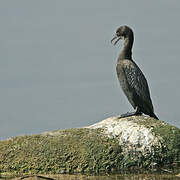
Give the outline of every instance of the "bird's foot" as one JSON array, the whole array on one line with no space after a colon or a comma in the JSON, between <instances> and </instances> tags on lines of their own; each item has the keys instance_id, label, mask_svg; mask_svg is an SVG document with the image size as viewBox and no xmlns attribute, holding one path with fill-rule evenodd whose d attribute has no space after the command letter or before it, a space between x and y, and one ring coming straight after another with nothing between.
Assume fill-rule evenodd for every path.
<instances>
[{"instance_id":1,"label":"bird's foot","mask_svg":"<svg viewBox=\"0 0 180 180\"><path fill-rule=\"evenodd\" d=\"M122 114L121 113L120 118L130 117L131 116L138 115L142 115L142 113L135 111L137 112L128 112L124 114Z\"/></svg>"}]
</instances>

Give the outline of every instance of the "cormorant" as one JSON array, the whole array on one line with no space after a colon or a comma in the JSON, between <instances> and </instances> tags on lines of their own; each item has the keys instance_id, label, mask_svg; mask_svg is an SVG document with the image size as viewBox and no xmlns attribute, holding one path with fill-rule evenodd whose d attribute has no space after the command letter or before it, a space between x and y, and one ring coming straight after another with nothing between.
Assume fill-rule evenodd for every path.
<instances>
[{"instance_id":1,"label":"cormorant","mask_svg":"<svg viewBox=\"0 0 180 180\"><path fill-rule=\"evenodd\" d=\"M120 39L124 39L124 46L118 58L116 69L118 78L121 86L130 103L136 111L137 112L123 114L121 117L125 117L135 115L142 115L142 113L146 114L153 118L158 119L158 118L154 113L154 111L152 103L150 96L149 88L145 77L140 69L137 65L132 59L132 54L131 50L133 45L134 37L132 29L127 26L122 26L117 29L116 34L111 41L111 43L116 39L117 39L114 44L115 46Z\"/></svg>"}]
</instances>

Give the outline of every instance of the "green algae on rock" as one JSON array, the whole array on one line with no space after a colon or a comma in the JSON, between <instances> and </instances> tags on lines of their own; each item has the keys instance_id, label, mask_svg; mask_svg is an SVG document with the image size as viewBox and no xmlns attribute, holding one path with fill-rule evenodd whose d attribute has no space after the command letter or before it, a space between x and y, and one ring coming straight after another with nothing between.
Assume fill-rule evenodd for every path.
<instances>
[{"instance_id":1,"label":"green algae on rock","mask_svg":"<svg viewBox=\"0 0 180 180\"><path fill-rule=\"evenodd\" d=\"M156 120L152 118L141 116L133 116L128 118L112 117L87 127L47 132L37 135L15 137L4 141L0 141L0 175L11 175L32 174L43 173L41 174L51 173L55 174L62 173L73 173L77 172L84 173L115 172L124 169L133 168L137 169L146 168L163 167L168 164L173 164L180 161L180 129L170 125L162 121Z\"/></svg>"}]
</instances>

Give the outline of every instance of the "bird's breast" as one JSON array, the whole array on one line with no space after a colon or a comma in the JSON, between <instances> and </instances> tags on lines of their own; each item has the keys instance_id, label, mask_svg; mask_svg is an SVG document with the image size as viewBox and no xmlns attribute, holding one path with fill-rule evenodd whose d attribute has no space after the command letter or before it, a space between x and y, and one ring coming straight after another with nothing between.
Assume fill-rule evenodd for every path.
<instances>
[{"instance_id":1,"label":"bird's breast","mask_svg":"<svg viewBox=\"0 0 180 180\"><path fill-rule=\"evenodd\" d=\"M132 66L134 66L133 62L130 60L125 60L127 59L119 61L118 61L116 66L117 76L120 83L120 85L124 91L130 91L129 82L127 80L127 71L129 74L130 72L129 76L132 76L131 80L133 81L134 78L133 78L133 74L130 73L132 73L134 72L128 71L127 70L132 68Z\"/></svg>"}]
</instances>

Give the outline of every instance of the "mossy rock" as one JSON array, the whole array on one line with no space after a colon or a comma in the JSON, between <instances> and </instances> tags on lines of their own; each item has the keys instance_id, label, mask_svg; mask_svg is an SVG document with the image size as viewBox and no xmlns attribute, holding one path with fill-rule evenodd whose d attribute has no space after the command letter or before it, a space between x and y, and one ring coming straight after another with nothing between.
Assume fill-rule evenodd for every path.
<instances>
[{"instance_id":1,"label":"mossy rock","mask_svg":"<svg viewBox=\"0 0 180 180\"><path fill-rule=\"evenodd\" d=\"M114 117L110 118L88 127L73 129L62 130L47 132L37 135L33 135L16 137L6 140L0 142L0 175L7 175L37 174L39 173L43 174L50 173L56 174L61 173L73 173L77 172L84 173L115 172L125 169L146 169L158 167L163 167L168 164L172 165L180 161L180 129L170 125L162 121L147 117L141 116L134 116L126 118Z\"/></svg>"}]
</instances>

